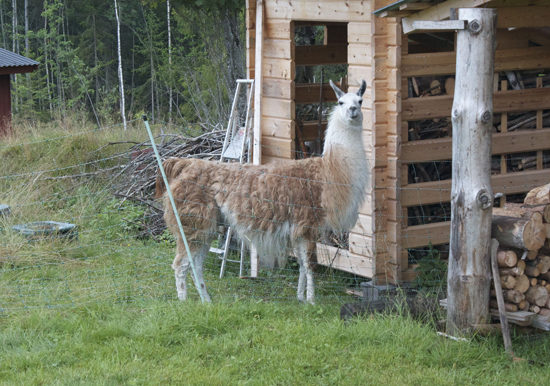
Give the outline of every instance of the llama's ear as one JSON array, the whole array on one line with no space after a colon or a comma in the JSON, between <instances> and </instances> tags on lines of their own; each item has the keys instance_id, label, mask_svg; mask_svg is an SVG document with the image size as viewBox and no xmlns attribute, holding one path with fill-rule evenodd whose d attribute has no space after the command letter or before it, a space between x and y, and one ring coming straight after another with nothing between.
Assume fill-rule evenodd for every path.
<instances>
[{"instance_id":1,"label":"llama's ear","mask_svg":"<svg viewBox=\"0 0 550 386\"><path fill-rule=\"evenodd\" d=\"M367 85L365 80L362 80L362 83L358 91L357 90L357 95L361 97L363 96L366 90Z\"/></svg>"},{"instance_id":2,"label":"llama's ear","mask_svg":"<svg viewBox=\"0 0 550 386\"><path fill-rule=\"evenodd\" d=\"M333 80L329 80L330 85L334 91L338 99L345 95L332 81Z\"/></svg>"}]
</instances>

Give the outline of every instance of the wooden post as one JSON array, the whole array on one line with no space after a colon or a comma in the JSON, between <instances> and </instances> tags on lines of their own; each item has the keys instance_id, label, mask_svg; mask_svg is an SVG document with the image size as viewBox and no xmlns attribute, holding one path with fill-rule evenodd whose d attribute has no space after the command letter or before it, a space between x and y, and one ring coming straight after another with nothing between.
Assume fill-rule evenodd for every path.
<instances>
[{"instance_id":1,"label":"wooden post","mask_svg":"<svg viewBox=\"0 0 550 386\"><path fill-rule=\"evenodd\" d=\"M457 31L457 50L456 83L452 112L453 132L453 156L452 171L450 256L448 270L448 284L447 333L453 335L469 333L474 324L490 324L489 305L491 272L490 263L490 250L493 195L491 185L491 136L493 116L493 91L494 57L496 42L496 26L497 14L495 9L468 8L458 10L458 19L468 21L467 29Z\"/></svg>"}]
</instances>

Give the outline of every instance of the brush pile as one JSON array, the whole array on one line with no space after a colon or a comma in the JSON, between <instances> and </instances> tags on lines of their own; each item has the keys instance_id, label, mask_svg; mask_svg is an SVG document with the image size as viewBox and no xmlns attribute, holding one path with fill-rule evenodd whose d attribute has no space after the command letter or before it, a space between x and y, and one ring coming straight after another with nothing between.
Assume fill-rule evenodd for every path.
<instances>
[{"instance_id":1,"label":"brush pile","mask_svg":"<svg viewBox=\"0 0 550 386\"><path fill-rule=\"evenodd\" d=\"M110 179L112 186L115 186L115 196L126 200L145 205L149 208L143 221L138 224L134 223L141 231L142 236L156 238L166 229L163 219L163 209L161 204L154 199L155 182L158 168L158 164L150 142L143 142L132 146L128 151L127 163L123 165ZM162 160L172 157L185 158L195 158L209 160L219 159L224 141L225 130L211 131L195 138L190 138L179 135L165 134L156 139L157 147Z\"/></svg>"}]
</instances>

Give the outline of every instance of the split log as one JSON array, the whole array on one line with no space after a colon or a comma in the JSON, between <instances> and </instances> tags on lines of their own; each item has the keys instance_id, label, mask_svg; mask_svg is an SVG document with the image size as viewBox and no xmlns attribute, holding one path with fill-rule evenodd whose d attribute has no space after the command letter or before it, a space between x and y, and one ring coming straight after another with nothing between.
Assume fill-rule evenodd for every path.
<instances>
[{"instance_id":1,"label":"split log","mask_svg":"<svg viewBox=\"0 0 550 386\"><path fill-rule=\"evenodd\" d=\"M550 309L546 308L541 308L539 314L541 316L550 316Z\"/></svg>"},{"instance_id":2,"label":"split log","mask_svg":"<svg viewBox=\"0 0 550 386\"><path fill-rule=\"evenodd\" d=\"M539 268L535 266L526 266L524 270L524 273L528 276L534 278L539 276L540 274L541 273Z\"/></svg>"},{"instance_id":3,"label":"split log","mask_svg":"<svg viewBox=\"0 0 550 386\"><path fill-rule=\"evenodd\" d=\"M522 293L518 291L510 290L504 290L503 292L502 290L503 297L506 302L515 303L517 304L524 300L525 300L525 295ZM492 297L496 297L496 290L492 289L491 291L491 295Z\"/></svg>"},{"instance_id":4,"label":"split log","mask_svg":"<svg viewBox=\"0 0 550 386\"><path fill-rule=\"evenodd\" d=\"M545 255L541 255L539 254L534 260L530 262L530 265L534 265L540 269L540 274L542 274L547 273L550 269L550 256Z\"/></svg>"},{"instance_id":5,"label":"split log","mask_svg":"<svg viewBox=\"0 0 550 386\"><path fill-rule=\"evenodd\" d=\"M542 222L542 217L539 213L540 218L532 218L528 220L510 217L498 216L492 216L492 237L496 238L501 245L511 247L530 250L536 250L542 247L546 238L546 230Z\"/></svg>"},{"instance_id":6,"label":"split log","mask_svg":"<svg viewBox=\"0 0 550 386\"><path fill-rule=\"evenodd\" d=\"M547 272L543 274L542 272L538 277L539 279L546 280L548 282L550 282L550 271Z\"/></svg>"},{"instance_id":7,"label":"split log","mask_svg":"<svg viewBox=\"0 0 550 386\"><path fill-rule=\"evenodd\" d=\"M510 217L516 217L531 218L533 213L539 213L542 215L544 223L550 223L550 205L546 204L535 205L515 203L507 203L501 208L493 208L493 215L498 215ZM533 161L537 161L536 157L534 157Z\"/></svg>"},{"instance_id":8,"label":"split log","mask_svg":"<svg viewBox=\"0 0 550 386\"><path fill-rule=\"evenodd\" d=\"M517 312L519 308L518 309L518 305L510 303L505 303L504 306L505 306L505 310L509 312ZM498 303L496 299L490 299L489 304L492 309L494 309L498 310Z\"/></svg>"},{"instance_id":9,"label":"split log","mask_svg":"<svg viewBox=\"0 0 550 386\"><path fill-rule=\"evenodd\" d=\"M525 296L528 301L532 304L539 306L544 306L548 300L549 296L548 290L545 287L536 285L537 286L532 286L526 291Z\"/></svg>"},{"instance_id":10,"label":"split log","mask_svg":"<svg viewBox=\"0 0 550 386\"><path fill-rule=\"evenodd\" d=\"M530 250L532 251L528 251L527 258L529 260L534 260L537 256L539 250Z\"/></svg>"},{"instance_id":11,"label":"split log","mask_svg":"<svg viewBox=\"0 0 550 386\"><path fill-rule=\"evenodd\" d=\"M550 310L550 297L549 295L549 300L548 298L546 305L545 303L545 308L549 308Z\"/></svg>"},{"instance_id":12,"label":"split log","mask_svg":"<svg viewBox=\"0 0 550 386\"><path fill-rule=\"evenodd\" d=\"M524 204L535 205L550 204L550 184L542 186L532 189L526 196L524 200Z\"/></svg>"},{"instance_id":13,"label":"split log","mask_svg":"<svg viewBox=\"0 0 550 386\"><path fill-rule=\"evenodd\" d=\"M516 267L521 268L519 269L525 270L526 266L526 262L523 260L519 260L516 265Z\"/></svg>"},{"instance_id":14,"label":"split log","mask_svg":"<svg viewBox=\"0 0 550 386\"><path fill-rule=\"evenodd\" d=\"M497 255L498 266L501 267L513 267L517 264L518 260L516 253L508 250L509 251L499 251Z\"/></svg>"},{"instance_id":15,"label":"split log","mask_svg":"<svg viewBox=\"0 0 550 386\"><path fill-rule=\"evenodd\" d=\"M535 278L529 278L530 287L531 286L536 286L538 284L538 280Z\"/></svg>"},{"instance_id":16,"label":"split log","mask_svg":"<svg viewBox=\"0 0 550 386\"><path fill-rule=\"evenodd\" d=\"M506 275L508 276L501 276L500 278L501 286L504 288L509 289L513 289L516 285L516 278L510 275Z\"/></svg>"},{"instance_id":17,"label":"split log","mask_svg":"<svg viewBox=\"0 0 550 386\"><path fill-rule=\"evenodd\" d=\"M546 288L550 295L550 284L546 284L545 288Z\"/></svg>"},{"instance_id":18,"label":"split log","mask_svg":"<svg viewBox=\"0 0 550 386\"><path fill-rule=\"evenodd\" d=\"M538 285L545 286L545 288L547 284L546 280L538 280L537 283Z\"/></svg>"},{"instance_id":19,"label":"split log","mask_svg":"<svg viewBox=\"0 0 550 386\"><path fill-rule=\"evenodd\" d=\"M529 278L525 275L521 275L515 278L517 283L513 289L519 292L524 293L529 289L530 285Z\"/></svg>"},{"instance_id":20,"label":"split log","mask_svg":"<svg viewBox=\"0 0 550 386\"><path fill-rule=\"evenodd\" d=\"M529 306L529 302L527 300L523 300L519 302L518 305L519 310L523 310L524 311L528 310Z\"/></svg>"},{"instance_id":21,"label":"split log","mask_svg":"<svg viewBox=\"0 0 550 386\"><path fill-rule=\"evenodd\" d=\"M539 313L541 309L540 307L535 305L531 305L529 308L529 311L532 312L536 313L537 314Z\"/></svg>"},{"instance_id":22,"label":"split log","mask_svg":"<svg viewBox=\"0 0 550 386\"><path fill-rule=\"evenodd\" d=\"M521 268L516 266L517 267L507 268L500 268L499 271L500 276L505 276L510 275L516 277L520 276L524 274L524 269Z\"/></svg>"},{"instance_id":23,"label":"split log","mask_svg":"<svg viewBox=\"0 0 550 386\"><path fill-rule=\"evenodd\" d=\"M449 95L453 96L455 91L455 80L453 77L449 77L445 82L445 92L448 96Z\"/></svg>"}]
</instances>

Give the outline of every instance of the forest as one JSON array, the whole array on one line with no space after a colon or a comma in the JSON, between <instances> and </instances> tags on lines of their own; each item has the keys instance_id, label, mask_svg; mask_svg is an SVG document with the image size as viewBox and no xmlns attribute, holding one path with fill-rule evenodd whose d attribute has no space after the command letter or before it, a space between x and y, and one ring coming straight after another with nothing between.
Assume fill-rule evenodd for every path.
<instances>
[{"instance_id":1,"label":"forest","mask_svg":"<svg viewBox=\"0 0 550 386\"><path fill-rule=\"evenodd\" d=\"M12 75L12 111L15 119L48 121L72 115L101 126L138 118L144 113L155 119L170 122L174 119L188 124L199 122L204 129L211 129L223 121L229 110L236 79L245 77L245 45L244 0L93 0L87 1L65 0L0 0L1 47L40 62L39 70L29 74Z\"/></svg>"}]
</instances>

